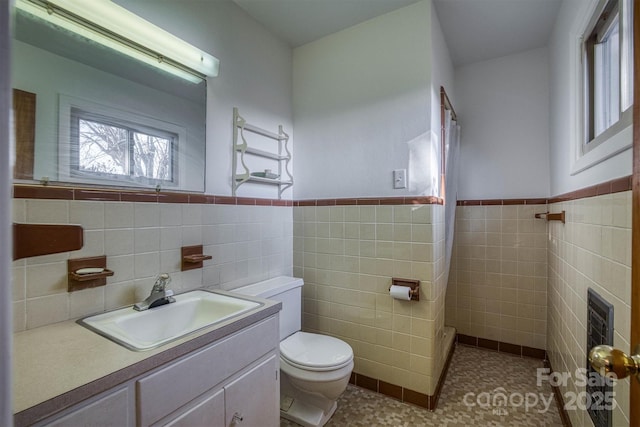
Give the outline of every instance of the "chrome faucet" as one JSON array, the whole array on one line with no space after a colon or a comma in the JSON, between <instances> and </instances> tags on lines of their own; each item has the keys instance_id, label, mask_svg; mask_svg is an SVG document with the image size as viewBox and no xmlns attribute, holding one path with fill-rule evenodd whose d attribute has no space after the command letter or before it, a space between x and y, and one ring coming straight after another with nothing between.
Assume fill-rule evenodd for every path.
<instances>
[{"instance_id":1,"label":"chrome faucet","mask_svg":"<svg viewBox=\"0 0 640 427\"><path fill-rule=\"evenodd\" d=\"M170 275L163 273L158 276L149 296L144 301L137 303L132 307L136 310L143 311L158 306L175 302L175 299L173 298L174 292L166 287L171 281Z\"/></svg>"}]
</instances>

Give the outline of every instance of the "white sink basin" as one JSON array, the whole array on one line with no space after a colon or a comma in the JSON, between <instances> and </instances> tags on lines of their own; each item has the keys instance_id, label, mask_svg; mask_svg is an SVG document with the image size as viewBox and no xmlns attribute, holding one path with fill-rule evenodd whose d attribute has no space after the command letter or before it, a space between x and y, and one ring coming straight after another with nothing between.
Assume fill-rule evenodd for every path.
<instances>
[{"instance_id":1,"label":"white sink basin","mask_svg":"<svg viewBox=\"0 0 640 427\"><path fill-rule=\"evenodd\" d=\"M81 319L78 323L99 334L132 350L141 351L155 348L191 333L231 318L258 307L264 304L237 297L234 297L202 290L196 290L173 296L176 302L143 311L137 311L129 307L91 316Z\"/></svg>"}]
</instances>

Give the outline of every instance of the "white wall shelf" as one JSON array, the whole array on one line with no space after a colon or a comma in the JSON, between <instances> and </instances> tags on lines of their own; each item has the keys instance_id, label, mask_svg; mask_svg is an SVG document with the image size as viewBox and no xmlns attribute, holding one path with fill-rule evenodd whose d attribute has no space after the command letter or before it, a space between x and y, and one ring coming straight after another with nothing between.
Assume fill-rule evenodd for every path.
<instances>
[{"instance_id":1,"label":"white wall shelf","mask_svg":"<svg viewBox=\"0 0 640 427\"><path fill-rule=\"evenodd\" d=\"M283 129L282 125L278 126L278 134L247 123L245 119L238 113L238 108L233 108L234 122L233 147L232 183L233 189L233 196L236 196L237 190L242 184L249 182L278 186L278 199L282 198L282 194L285 190L293 185L293 177L289 169L289 164L292 157L288 147L289 136ZM245 155L255 156L275 161L277 164L277 174L278 178L273 179L253 175L245 160ZM274 151L269 151L252 147L249 146L245 137L245 132L249 132L271 140L276 144ZM238 167L241 167L241 172L238 172ZM282 175L286 173L286 177Z\"/></svg>"}]
</instances>

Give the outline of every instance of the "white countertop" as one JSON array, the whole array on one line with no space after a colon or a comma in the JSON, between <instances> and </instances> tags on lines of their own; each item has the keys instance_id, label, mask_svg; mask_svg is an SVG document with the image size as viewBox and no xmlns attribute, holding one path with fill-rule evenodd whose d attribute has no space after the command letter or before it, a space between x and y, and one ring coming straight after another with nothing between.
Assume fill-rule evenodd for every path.
<instances>
[{"instance_id":1,"label":"white countertop","mask_svg":"<svg viewBox=\"0 0 640 427\"><path fill-rule=\"evenodd\" d=\"M236 317L196 332L153 350L138 352L130 350L103 337L72 321L58 323L14 334L13 349L13 408L17 425L21 424L20 419L29 420L41 419L43 415L69 406L130 379L158 366L231 334L247 326L277 313L280 309L280 303L258 298L249 298L265 304ZM224 290L219 293L232 295Z\"/></svg>"}]
</instances>

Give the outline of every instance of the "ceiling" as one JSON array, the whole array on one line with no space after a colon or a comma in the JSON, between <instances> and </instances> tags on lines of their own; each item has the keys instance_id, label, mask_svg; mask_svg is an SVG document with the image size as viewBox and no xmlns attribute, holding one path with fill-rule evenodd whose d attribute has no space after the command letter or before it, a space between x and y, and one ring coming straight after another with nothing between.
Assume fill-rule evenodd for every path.
<instances>
[{"instance_id":1,"label":"ceiling","mask_svg":"<svg viewBox=\"0 0 640 427\"><path fill-rule=\"evenodd\" d=\"M552 31L562 0L434 0L435 8L455 67L492 58L499 57L527 50L546 46Z\"/></svg>"},{"instance_id":2,"label":"ceiling","mask_svg":"<svg viewBox=\"0 0 640 427\"><path fill-rule=\"evenodd\" d=\"M271 32L287 42L293 47L297 47L333 33L400 8L417 2L419 0L233 0L242 8Z\"/></svg>"},{"instance_id":3,"label":"ceiling","mask_svg":"<svg viewBox=\"0 0 640 427\"><path fill-rule=\"evenodd\" d=\"M454 65L458 66L544 46L546 45L562 0L433 0ZM233 0L242 8L271 32L294 48L333 33L416 2L419 0Z\"/></svg>"}]
</instances>

